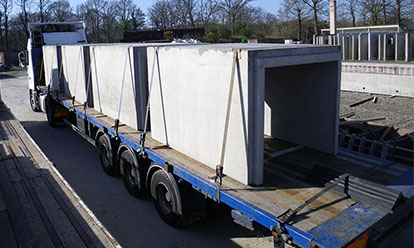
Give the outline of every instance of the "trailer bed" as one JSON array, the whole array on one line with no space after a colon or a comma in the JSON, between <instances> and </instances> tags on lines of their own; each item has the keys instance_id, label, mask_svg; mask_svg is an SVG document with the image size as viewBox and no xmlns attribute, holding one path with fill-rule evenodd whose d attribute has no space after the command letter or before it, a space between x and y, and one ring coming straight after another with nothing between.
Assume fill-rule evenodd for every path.
<instances>
[{"instance_id":1,"label":"trailer bed","mask_svg":"<svg viewBox=\"0 0 414 248\"><path fill-rule=\"evenodd\" d=\"M316 167L328 168L356 176L401 190L407 198L412 197L413 191L412 175L413 171L412 167L367 156L341 150L337 156L329 155L305 148L278 157L265 164L264 179L264 184L259 186L249 186L241 183L229 177L224 177L220 198L222 202L239 211L255 221L268 228L277 224L276 218L288 209L293 209L299 206L322 189L325 182L314 182L313 177ZM343 246L368 229L391 212L353 199L334 190L330 190L301 211L294 220L286 226L287 231L294 239L295 243L307 247L311 242L324 246ZM216 199L216 185L210 177L215 175L215 170L151 138L148 131L145 142L145 150L149 158L161 165L168 164L174 166L174 174L191 183L193 187L211 198ZM59 98L59 102L67 108L75 111L77 115L82 116L89 122L100 128L106 128L110 134L114 135L113 127L115 120L91 108L84 108L82 104L76 102L72 105L72 99ZM138 151L141 133L121 123L118 130L118 135L123 143ZM265 136L265 157L270 153L292 147L292 144Z\"/></svg>"},{"instance_id":2,"label":"trailer bed","mask_svg":"<svg viewBox=\"0 0 414 248\"><path fill-rule=\"evenodd\" d=\"M117 242L77 195L42 152L9 110L0 100L0 238L0 247L120 247Z\"/></svg>"}]
</instances>

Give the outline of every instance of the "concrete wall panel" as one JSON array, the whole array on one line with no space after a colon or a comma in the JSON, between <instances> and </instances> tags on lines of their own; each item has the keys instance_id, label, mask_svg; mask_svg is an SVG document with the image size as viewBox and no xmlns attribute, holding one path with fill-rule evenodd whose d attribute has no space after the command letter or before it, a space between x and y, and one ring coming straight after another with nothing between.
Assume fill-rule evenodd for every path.
<instances>
[{"instance_id":1,"label":"concrete wall panel","mask_svg":"<svg viewBox=\"0 0 414 248\"><path fill-rule=\"evenodd\" d=\"M344 90L392 95L399 95L403 96L414 97L414 65L409 64L369 63L354 63L344 62L342 70L342 78L341 89Z\"/></svg>"},{"instance_id":2,"label":"concrete wall panel","mask_svg":"<svg viewBox=\"0 0 414 248\"><path fill-rule=\"evenodd\" d=\"M142 130L144 125L146 100L147 96L146 51L145 47L132 47L120 44L111 46L91 45L90 48L91 72L93 95L93 104L95 109L114 119L118 118L119 105L121 105L119 118L120 122L128 125L138 130ZM120 102L121 96L121 90L122 92L122 102ZM124 79L124 85L122 90L122 84Z\"/></svg>"},{"instance_id":3,"label":"concrete wall panel","mask_svg":"<svg viewBox=\"0 0 414 248\"><path fill-rule=\"evenodd\" d=\"M60 88L59 83L59 64L58 59L60 51L57 46L43 46L42 50L43 56L43 64L45 75L45 82L46 86L50 86L51 90L56 90L57 92Z\"/></svg>"},{"instance_id":4,"label":"concrete wall panel","mask_svg":"<svg viewBox=\"0 0 414 248\"><path fill-rule=\"evenodd\" d=\"M89 106L93 106L92 85L90 78L90 71L89 50L89 46L85 45L67 45L62 47L62 53L63 79L65 91L65 95L69 97L75 96L75 100L81 103L83 103L88 99ZM89 97L87 98L87 90L89 93ZM88 84L90 85L89 88L91 88L88 91Z\"/></svg>"},{"instance_id":5,"label":"concrete wall panel","mask_svg":"<svg viewBox=\"0 0 414 248\"><path fill-rule=\"evenodd\" d=\"M225 51L204 50L200 49L161 48L159 52L159 65L156 69L151 96L151 133L152 137L213 168L220 163L221 145L223 140L227 101L230 82L233 54L231 50ZM246 122L250 115L247 111L248 104L247 53L243 52L240 62L240 75L236 78L233 95L226 153L224 164L224 173L244 183L248 183L248 136L249 128ZM153 49L148 49L148 61L151 61L154 53ZM148 72L152 70L152 65L148 62ZM158 78L158 69L161 76Z\"/></svg>"},{"instance_id":6,"label":"concrete wall panel","mask_svg":"<svg viewBox=\"0 0 414 248\"><path fill-rule=\"evenodd\" d=\"M379 34L377 33L368 33L368 60L378 60L379 54L378 55L379 49Z\"/></svg>"},{"instance_id":7,"label":"concrete wall panel","mask_svg":"<svg viewBox=\"0 0 414 248\"><path fill-rule=\"evenodd\" d=\"M405 33L396 33L395 36L395 60L397 61L401 60L405 60Z\"/></svg>"},{"instance_id":8,"label":"concrete wall panel","mask_svg":"<svg viewBox=\"0 0 414 248\"><path fill-rule=\"evenodd\" d=\"M364 33L358 35L358 60L368 60L368 34Z\"/></svg>"}]
</instances>

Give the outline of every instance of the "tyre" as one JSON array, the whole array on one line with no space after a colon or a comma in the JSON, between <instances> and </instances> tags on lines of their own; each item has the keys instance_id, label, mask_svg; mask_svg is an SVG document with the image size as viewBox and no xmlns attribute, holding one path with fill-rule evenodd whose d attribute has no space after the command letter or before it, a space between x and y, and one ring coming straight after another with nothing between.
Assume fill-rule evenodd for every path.
<instances>
[{"instance_id":1,"label":"tyre","mask_svg":"<svg viewBox=\"0 0 414 248\"><path fill-rule=\"evenodd\" d=\"M123 181L126 188L129 193L134 196L137 197L143 196L145 193L145 180L143 170L143 165L140 165L137 160L135 155L132 151L128 150L124 150L120 156L120 162L119 164L121 168L123 168L124 175L123 176Z\"/></svg>"},{"instance_id":2,"label":"tyre","mask_svg":"<svg viewBox=\"0 0 414 248\"><path fill-rule=\"evenodd\" d=\"M56 107L56 103L53 100L51 96L47 96L49 97L46 97L46 111L47 119L49 126L54 127L56 126L57 119L54 116L55 111Z\"/></svg>"},{"instance_id":3,"label":"tyre","mask_svg":"<svg viewBox=\"0 0 414 248\"><path fill-rule=\"evenodd\" d=\"M101 135L98 139L97 145L99 158L103 169L105 173L111 176L116 176L118 173L118 169L115 165L114 161L110 142L108 137L104 135Z\"/></svg>"},{"instance_id":4,"label":"tyre","mask_svg":"<svg viewBox=\"0 0 414 248\"><path fill-rule=\"evenodd\" d=\"M183 221L183 216L174 212L174 209L178 209L178 204L182 205L177 187L175 187L168 176L166 172L162 170L158 170L152 176L150 185L151 189L151 193L154 199L154 203L158 213L163 220L165 222L169 225L174 226L180 226Z\"/></svg>"},{"instance_id":5,"label":"tyre","mask_svg":"<svg viewBox=\"0 0 414 248\"><path fill-rule=\"evenodd\" d=\"M29 92L29 100L31 108L34 112L40 112L40 108L38 102L39 102L36 93L35 95L31 89Z\"/></svg>"}]
</instances>

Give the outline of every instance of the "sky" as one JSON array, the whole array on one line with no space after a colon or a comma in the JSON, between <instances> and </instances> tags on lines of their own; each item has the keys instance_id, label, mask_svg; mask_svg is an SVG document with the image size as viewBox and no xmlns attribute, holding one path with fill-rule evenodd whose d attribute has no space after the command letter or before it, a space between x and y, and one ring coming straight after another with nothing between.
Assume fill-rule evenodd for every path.
<instances>
[{"instance_id":1,"label":"sky","mask_svg":"<svg viewBox=\"0 0 414 248\"><path fill-rule=\"evenodd\" d=\"M276 14L281 5L282 1L283 0L252 0L254 1L250 4L256 7L260 7L269 12L273 14ZM146 12L148 8L154 1L148 0L133 0L134 3L139 7L146 13ZM68 0L75 9L78 4L80 4L86 2L86 0Z\"/></svg>"}]
</instances>

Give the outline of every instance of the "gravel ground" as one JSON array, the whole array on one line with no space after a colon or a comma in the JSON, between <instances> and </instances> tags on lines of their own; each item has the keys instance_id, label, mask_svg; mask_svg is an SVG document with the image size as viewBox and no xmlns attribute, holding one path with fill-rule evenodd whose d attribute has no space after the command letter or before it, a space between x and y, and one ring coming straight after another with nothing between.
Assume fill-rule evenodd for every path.
<instances>
[{"instance_id":1,"label":"gravel ground","mask_svg":"<svg viewBox=\"0 0 414 248\"><path fill-rule=\"evenodd\" d=\"M386 95L369 94L345 91L341 91L340 117L341 116L351 112L355 112L355 115L349 118L356 119L362 119L378 117L386 117L386 120L375 121L376 124L392 125L397 128L406 129L414 131L414 98L397 96L393 97ZM368 98L371 96L377 96L377 102L375 103L369 101L354 107L348 107L351 103ZM403 121L407 122L401 123Z\"/></svg>"}]
</instances>

